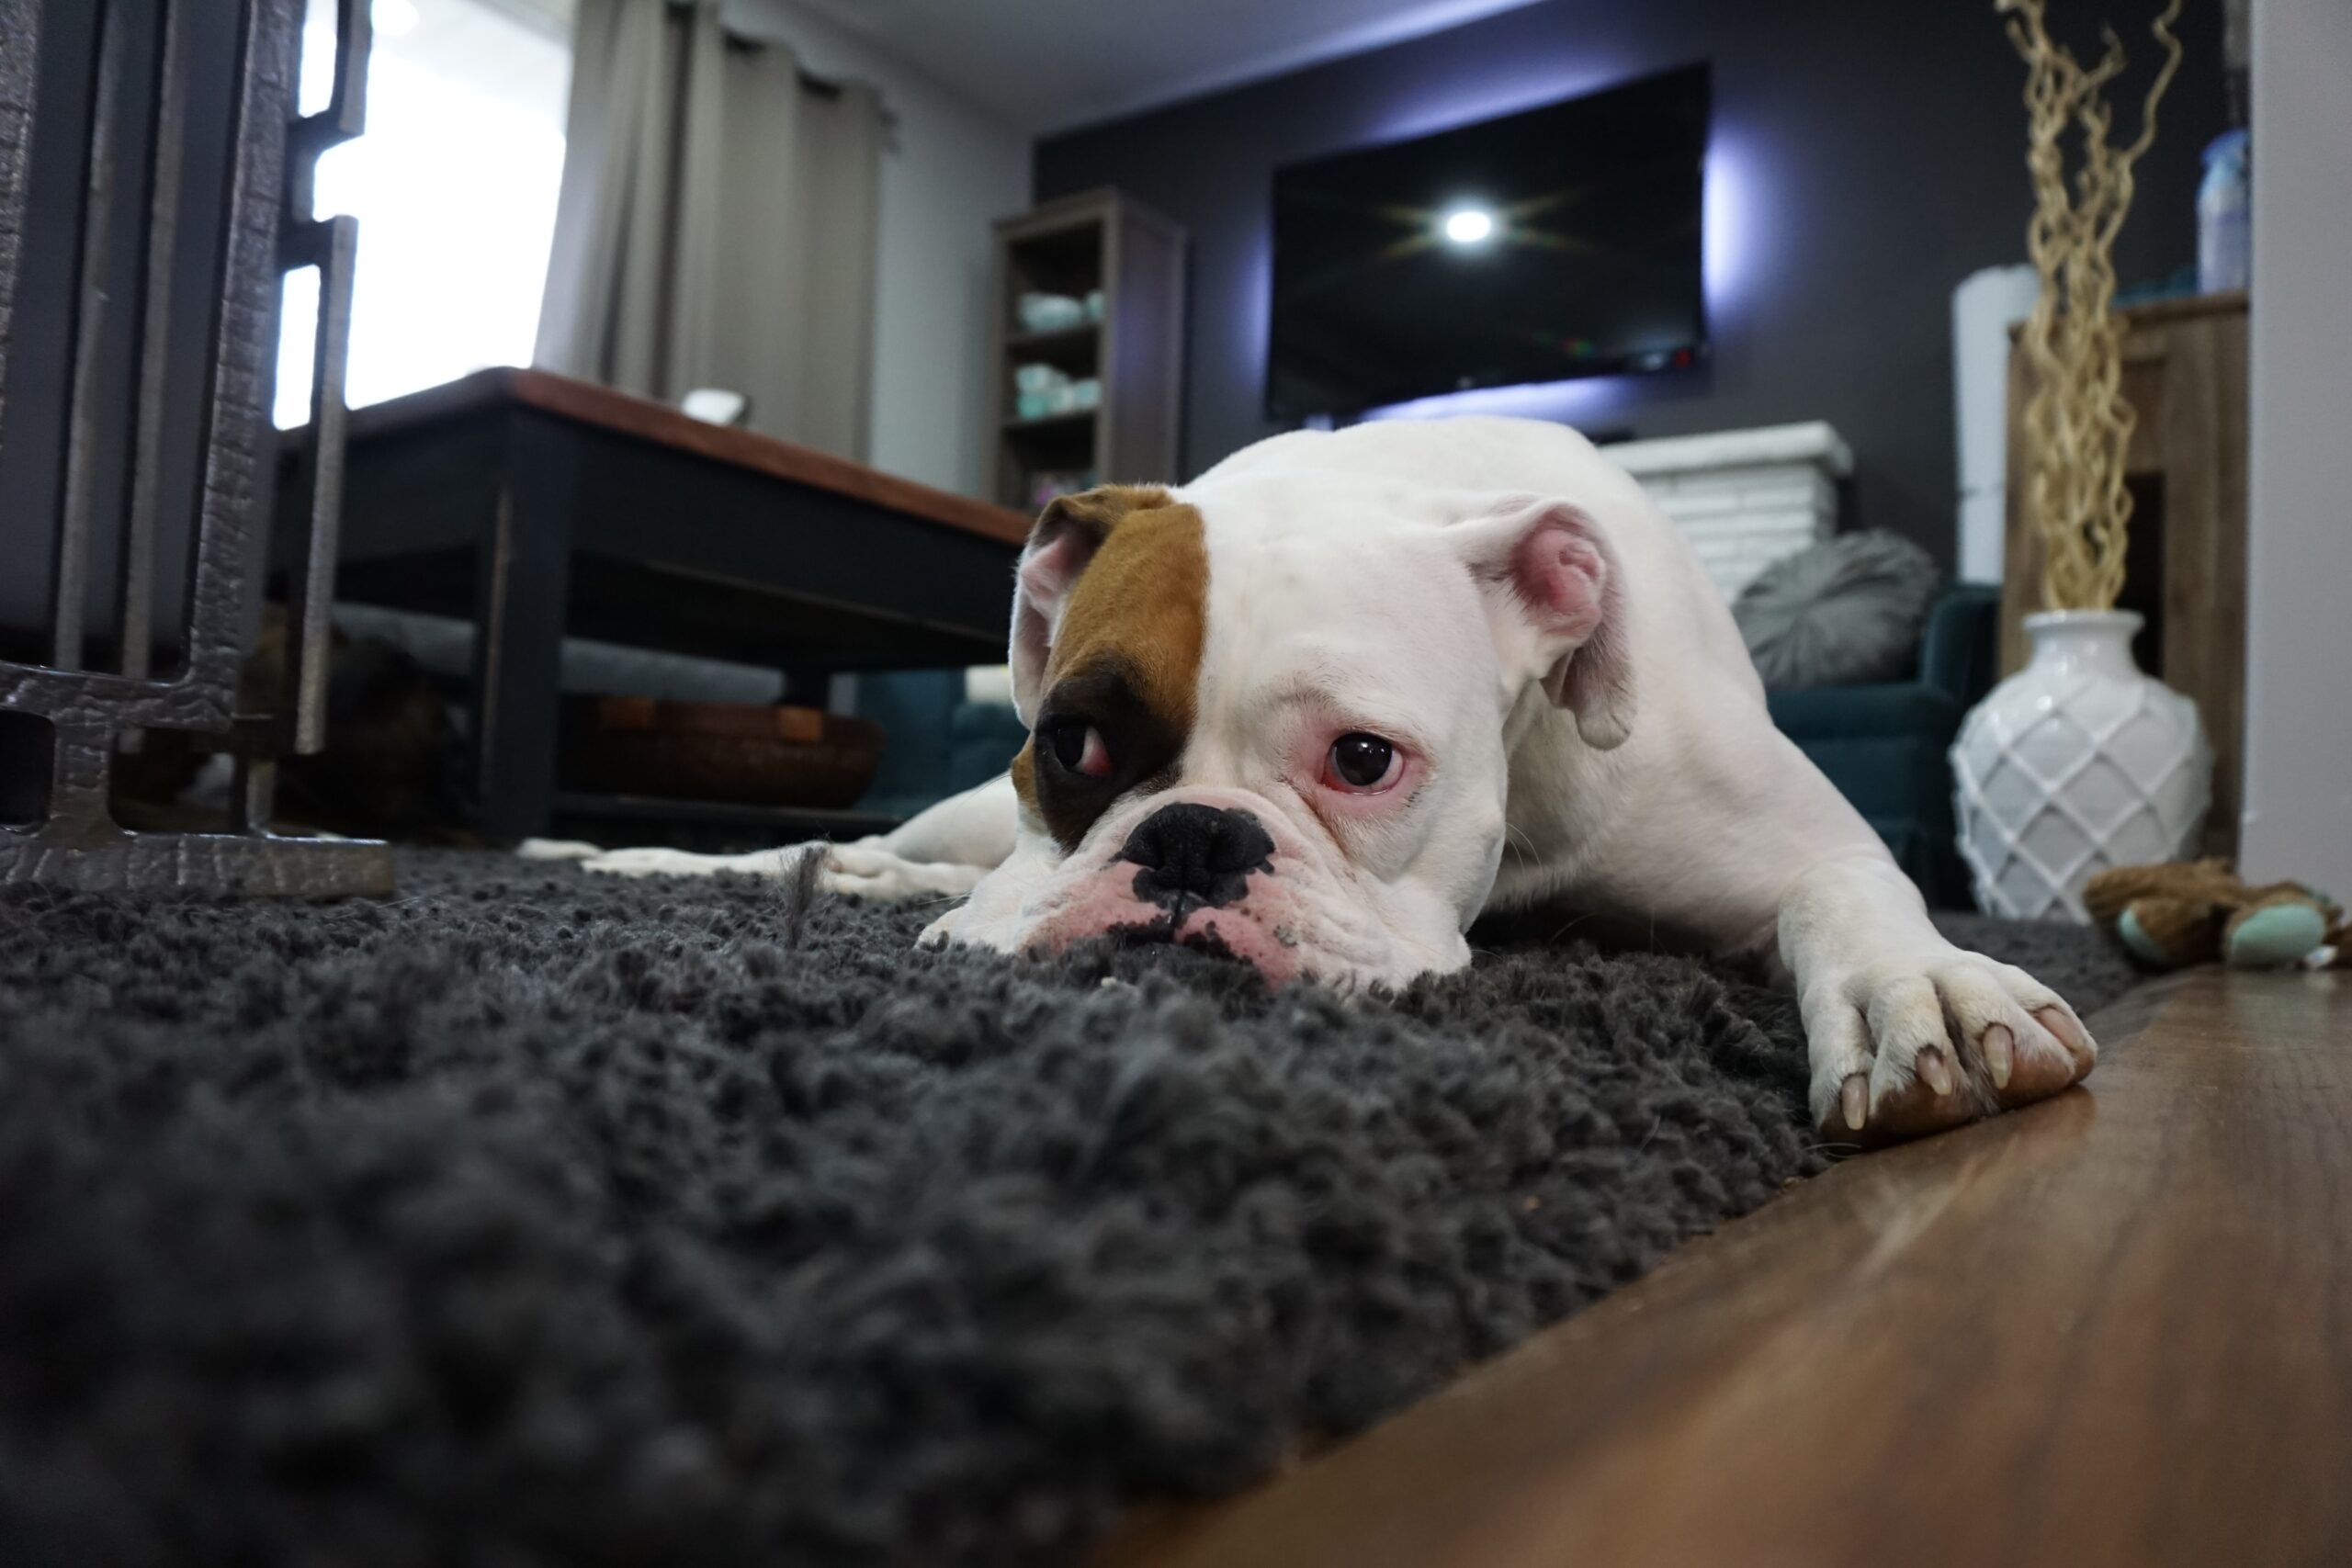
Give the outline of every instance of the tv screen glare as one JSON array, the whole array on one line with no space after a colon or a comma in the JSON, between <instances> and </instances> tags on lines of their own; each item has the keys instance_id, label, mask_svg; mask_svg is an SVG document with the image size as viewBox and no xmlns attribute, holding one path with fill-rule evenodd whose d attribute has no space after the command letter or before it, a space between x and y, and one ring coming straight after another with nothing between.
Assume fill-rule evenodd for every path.
<instances>
[{"instance_id":1,"label":"tv screen glare","mask_svg":"<svg viewBox=\"0 0 2352 1568\"><path fill-rule=\"evenodd\" d=\"M1452 391L1687 367L1708 354L1702 276L1702 223L1711 77L1703 63L1436 134L1287 165L1274 179L1272 313L1266 392L1269 417L1283 423L1363 410Z\"/></svg>"}]
</instances>

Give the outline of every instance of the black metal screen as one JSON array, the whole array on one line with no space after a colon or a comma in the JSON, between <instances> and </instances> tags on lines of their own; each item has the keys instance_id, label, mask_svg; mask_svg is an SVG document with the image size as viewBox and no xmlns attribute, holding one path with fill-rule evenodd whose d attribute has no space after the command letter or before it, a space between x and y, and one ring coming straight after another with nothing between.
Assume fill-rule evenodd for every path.
<instances>
[{"instance_id":1,"label":"black metal screen","mask_svg":"<svg viewBox=\"0 0 2352 1568\"><path fill-rule=\"evenodd\" d=\"M343 388L356 228L352 219L312 217L312 175L319 153L361 130L368 40L368 0L337 0L333 96L322 113L301 117L296 90L304 0L0 0L0 881L35 879L92 888L172 885L316 894L390 889L390 862L381 845L278 839L266 833L275 757L322 748L327 650L345 419ZM269 419L283 274L308 265L321 276L311 402L312 434L289 471L310 526L287 585L288 657L257 712L238 711L239 677L256 608L277 449ZM235 804L227 832L130 834L108 813L108 776L116 753L152 729L194 731L238 760Z\"/></svg>"}]
</instances>

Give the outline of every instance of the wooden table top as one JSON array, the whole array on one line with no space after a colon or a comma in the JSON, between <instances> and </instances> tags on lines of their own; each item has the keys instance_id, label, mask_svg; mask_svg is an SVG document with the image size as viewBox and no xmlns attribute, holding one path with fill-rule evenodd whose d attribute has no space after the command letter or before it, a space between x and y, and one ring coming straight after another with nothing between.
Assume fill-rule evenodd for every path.
<instances>
[{"instance_id":1,"label":"wooden table top","mask_svg":"<svg viewBox=\"0 0 2352 1568\"><path fill-rule=\"evenodd\" d=\"M2165 1565L2352 1563L2352 974L2254 976L2204 968L2146 987L2095 1021L2107 1053L2087 1087L2021 1113L1849 1163L1685 1249L1657 1272L1356 1439L1228 1504L1138 1518L1098 1561L1117 1567L1564 1568L1567 1565Z\"/></svg>"},{"instance_id":2,"label":"wooden table top","mask_svg":"<svg viewBox=\"0 0 2352 1568\"><path fill-rule=\"evenodd\" d=\"M698 421L674 408L583 381L537 369L501 367L480 371L452 382L354 411L348 431L354 444L391 436L432 423L518 405L570 422L659 445L1014 545L1024 543L1033 520L1022 513L881 472L864 465L755 432Z\"/></svg>"}]
</instances>

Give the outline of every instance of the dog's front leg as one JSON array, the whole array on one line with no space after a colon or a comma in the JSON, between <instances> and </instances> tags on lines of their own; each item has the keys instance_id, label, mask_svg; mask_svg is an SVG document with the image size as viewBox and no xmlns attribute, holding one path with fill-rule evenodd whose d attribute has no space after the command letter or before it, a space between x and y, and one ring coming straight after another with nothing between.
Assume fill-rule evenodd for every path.
<instances>
[{"instance_id":1,"label":"dog's front leg","mask_svg":"<svg viewBox=\"0 0 2352 1568\"><path fill-rule=\"evenodd\" d=\"M1808 1040L1811 1108L1816 1126L1831 1140L1877 1143L1923 1134L2058 1093L2091 1071L2097 1045L2067 1003L2024 971L1955 947L1934 929L1917 888L1884 854L1860 852L1826 859L1799 874L1782 897L1777 918L1777 952L1797 990Z\"/></svg>"},{"instance_id":2,"label":"dog's front leg","mask_svg":"<svg viewBox=\"0 0 2352 1568\"><path fill-rule=\"evenodd\" d=\"M889 834L846 843L812 842L739 854L701 854L662 848L598 850L595 846L534 840L521 852L532 858L577 860L589 872L625 875L707 875L727 871L759 875L789 875L804 854L819 856L819 886L830 893L883 900L965 896L1012 851L1019 804L1009 777L1001 776L933 806Z\"/></svg>"}]
</instances>

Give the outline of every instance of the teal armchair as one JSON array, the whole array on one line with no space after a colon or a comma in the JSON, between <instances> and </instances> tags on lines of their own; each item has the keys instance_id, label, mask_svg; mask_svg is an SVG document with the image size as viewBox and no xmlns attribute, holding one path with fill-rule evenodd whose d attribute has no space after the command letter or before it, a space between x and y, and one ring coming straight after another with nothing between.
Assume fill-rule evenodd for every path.
<instances>
[{"instance_id":1,"label":"teal armchair","mask_svg":"<svg viewBox=\"0 0 2352 1568\"><path fill-rule=\"evenodd\" d=\"M882 761L859 808L906 818L947 796L1002 774L1026 739L1026 730L1010 704L967 700L965 672L961 669L860 675L857 714L882 725L885 735Z\"/></svg>"},{"instance_id":2,"label":"teal armchair","mask_svg":"<svg viewBox=\"0 0 2352 1568\"><path fill-rule=\"evenodd\" d=\"M1934 908L1967 908L1972 903L1968 876L1956 851L1952 778L1948 753L1964 715L1989 691L1997 671L1999 590L1988 585L1960 583L1948 588L1930 609L1914 679L1904 682L1771 692L1768 700L1772 719L1834 783L1878 832Z\"/></svg>"}]
</instances>

